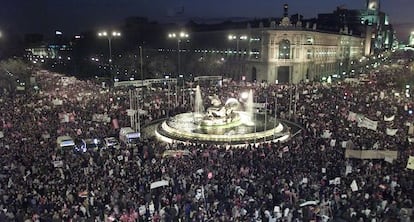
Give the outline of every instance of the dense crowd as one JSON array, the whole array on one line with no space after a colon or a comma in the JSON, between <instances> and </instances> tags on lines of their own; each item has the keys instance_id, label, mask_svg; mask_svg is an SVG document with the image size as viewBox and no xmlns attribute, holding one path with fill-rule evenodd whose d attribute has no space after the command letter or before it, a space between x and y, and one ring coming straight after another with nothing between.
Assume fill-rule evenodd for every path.
<instances>
[{"instance_id":1,"label":"dense crowd","mask_svg":"<svg viewBox=\"0 0 414 222\"><path fill-rule=\"evenodd\" d=\"M299 134L282 143L272 142L236 148L227 146L192 144L164 144L151 137L142 138L137 146L123 146L119 149L105 149L80 153L57 149L56 138L62 135L69 135L75 138L102 138L117 135L119 128L130 124L127 112L129 105L128 89L113 89L103 88L90 81L82 81L43 71L36 74L39 90L18 94L9 92L1 95L0 118L0 157L0 221L326 221L333 220L342 221L411 221L414 192L414 171L406 168L408 155L414 155L407 124L414 121L413 115L409 111L413 106L411 98L405 97L404 90L393 83L399 76L412 74L404 66L392 67L387 66L370 73L368 82L301 83L296 85L229 84L225 87L203 86L203 96L216 94L223 99L231 97L248 88L253 89L258 101L268 103L269 112L276 113L278 117L296 122L304 127ZM155 120L191 109L191 93L183 94L178 90L176 99L164 88L146 88L140 102L147 113L141 117L143 125ZM345 148L361 150L398 150L398 158L392 161L351 159L345 158ZM349 112L358 113L378 122L377 130L360 127L356 122L349 119ZM166 150L188 150L190 155L167 157L160 155ZM93 114L104 114L110 117L110 122L93 122ZM157 181L168 181L168 185L152 189L150 184ZM386 128L399 129L395 135L385 134ZM394 121L384 122L382 118L395 115ZM53 165L55 161L62 161L62 166ZM342 146L344 141L353 146ZM67 121L61 118L68 114ZM327 131L330 136L323 136Z\"/></svg>"}]
</instances>

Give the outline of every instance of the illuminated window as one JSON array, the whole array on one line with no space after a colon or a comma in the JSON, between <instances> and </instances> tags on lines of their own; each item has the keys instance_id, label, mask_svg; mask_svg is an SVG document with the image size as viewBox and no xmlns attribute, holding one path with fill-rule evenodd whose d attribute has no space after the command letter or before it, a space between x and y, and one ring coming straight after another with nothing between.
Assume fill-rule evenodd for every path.
<instances>
[{"instance_id":1,"label":"illuminated window","mask_svg":"<svg viewBox=\"0 0 414 222\"><path fill-rule=\"evenodd\" d=\"M312 59L312 51L313 50L309 49L307 51L307 59Z\"/></svg>"},{"instance_id":2,"label":"illuminated window","mask_svg":"<svg viewBox=\"0 0 414 222\"><path fill-rule=\"evenodd\" d=\"M290 41L286 39L285 39L280 42L279 43L279 59L290 59Z\"/></svg>"},{"instance_id":3,"label":"illuminated window","mask_svg":"<svg viewBox=\"0 0 414 222\"><path fill-rule=\"evenodd\" d=\"M306 44L313 44L314 42L314 40L312 36L307 36Z\"/></svg>"}]
</instances>

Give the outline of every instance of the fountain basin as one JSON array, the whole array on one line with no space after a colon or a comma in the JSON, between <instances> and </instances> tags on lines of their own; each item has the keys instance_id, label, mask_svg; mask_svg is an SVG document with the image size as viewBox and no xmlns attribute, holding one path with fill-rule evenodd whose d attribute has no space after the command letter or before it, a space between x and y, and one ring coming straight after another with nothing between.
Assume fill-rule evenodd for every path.
<instances>
[{"instance_id":1,"label":"fountain basin","mask_svg":"<svg viewBox=\"0 0 414 222\"><path fill-rule=\"evenodd\" d=\"M283 124L274 118L266 116L263 114L256 114L254 121L254 125L244 124L246 114L243 112L238 112L239 120L227 124L210 126L201 125L194 121L194 113L182 113L168 119L160 123L155 130L155 134L160 140L171 143L172 142L188 142L223 144L240 145L248 143L255 143L267 141L279 141L288 139L290 135L289 129Z\"/></svg>"}]
</instances>

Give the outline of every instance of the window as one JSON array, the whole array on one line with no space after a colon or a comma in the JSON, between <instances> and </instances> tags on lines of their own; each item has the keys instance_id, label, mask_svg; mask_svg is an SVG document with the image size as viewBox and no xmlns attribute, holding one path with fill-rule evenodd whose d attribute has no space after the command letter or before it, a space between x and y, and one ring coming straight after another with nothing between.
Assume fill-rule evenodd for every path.
<instances>
[{"instance_id":1,"label":"window","mask_svg":"<svg viewBox=\"0 0 414 222\"><path fill-rule=\"evenodd\" d=\"M312 36L307 36L306 44L313 44L314 42L314 40Z\"/></svg>"},{"instance_id":2,"label":"window","mask_svg":"<svg viewBox=\"0 0 414 222\"><path fill-rule=\"evenodd\" d=\"M285 39L280 42L279 43L279 59L290 59L290 41L286 39Z\"/></svg>"},{"instance_id":3,"label":"window","mask_svg":"<svg viewBox=\"0 0 414 222\"><path fill-rule=\"evenodd\" d=\"M312 59L312 51L313 50L309 49L307 51L307 59Z\"/></svg>"}]
</instances>

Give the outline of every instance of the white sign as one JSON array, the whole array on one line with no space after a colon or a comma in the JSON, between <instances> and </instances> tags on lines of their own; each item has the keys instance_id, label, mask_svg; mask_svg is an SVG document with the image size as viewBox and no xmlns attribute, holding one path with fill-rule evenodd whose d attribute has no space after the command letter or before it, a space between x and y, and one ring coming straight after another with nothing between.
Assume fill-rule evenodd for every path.
<instances>
[{"instance_id":1,"label":"white sign","mask_svg":"<svg viewBox=\"0 0 414 222\"><path fill-rule=\"evenodd\" d=\"M354 192L358 191L358 186L355 180L353 180L350 186L352 191Z\"/></svg>"},{"instance_id":2,"label":"white sign","mask_svg":"<svg viewBox=\"0 0 414 222\"><path fill-rule=\"evenodd\" d=\"M378 123L379 122L375 121L368 119L370 118L364 117L359 120L358 121L358 127L362 127L376 131L377 129Z\"/></svg>"},{"instance_id":3,"label":"white sign","mask_svg":"<svg viewBox=\"0 0 414 222\"><path fill-rule=\"evenodd\" d=\"M63 101L58 99L56 99L52 101L53 105L58 106L59 105L63 105Z\"/></svg>"},{"instance_id":4,"label":"white sign","mask_svg":"<svg viewBox=\"0 0 414 222\"><path fill-rule=\"evenodd\" d=\"M389 122L394 120L395 119L395 115L390 116L392 117L388 117L384 116L384 121Z\"/></svg>"},{"instance_id":5,"label":"white sign","mask_svg":"<svg viewBox=\"0 0 414 222\"><path fill-rule=\"evenodd\" d=\"M157 181L150 184L150 189L154 189L159 187L168 186L169 184L170 183L166 180L159 180L161 181Z\"/></svg>"},{"instance_id":6,"label":"white sign","mask_svg":"<svg viewBox=\"0 0 414 222\"><path fill-rule=\"evenodd\" d=\"M53 164L55 168L59 168L63 167L63 161L53 161Z\"/></svg>"},{"instance_id":7,"label":"white sign","mask_svg":"<svg viewBox=\"0 0 414 222\"><path fill-rule=\"evenodd\" d=\"M331 137L332 133L328 130L324 130L322 136L321 134L321 138L325 138L326 139Z\"/></svg>"},{"instance_id":8,"label":"white sign","mask_svg":"<svg viewBox=\"0 0 414 222\"><path fill-rule=\"evenodd\" d=\"M391 129L387 128L386 130L386 134L390 136L395 136L398 130L399 129Z\"/></svg>"}]
</instances>

